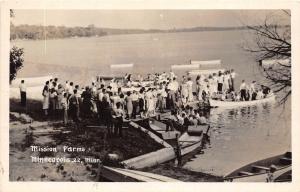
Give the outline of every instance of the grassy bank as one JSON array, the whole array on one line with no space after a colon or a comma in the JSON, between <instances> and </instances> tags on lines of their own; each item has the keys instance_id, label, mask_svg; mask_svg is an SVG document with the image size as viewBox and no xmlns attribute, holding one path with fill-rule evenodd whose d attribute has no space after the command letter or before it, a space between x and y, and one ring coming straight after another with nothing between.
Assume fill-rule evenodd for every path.
<instances>
[{"instance_id":1,"label":"grassy bank","mask_svg":"<svg viewBox=\"0 0 300 192\"><path fill-rule=\"evenodd\" d=\"M119 137L107 134L107 130L105 126L98 126L92 127L89 125L97 125L99 120L91 118L84 120L77 124L71 123L67 126L62 126L62 122L58 121L61 117L51 118L45 118L42 112L40 101L28 100L26 109L20 106L19 101L12 99L10 102L10 112L26 113L34 120L32 124L24 124L19 120L10 116L10 181L38 181L42 180L51 181L95 181L95 176L99 164L84 162L85 157L100 159L104 165L117 166L123 166L118 163L124 160L151 152L162 148L163 146L155 141L146 134L135 129L131 128L123 128L123 137ZM70 163L57 164L49 163L33 163L30 156L47 157L62 157L77 158L81 159L83 163L74 164ZM56 153L50 152L33 152L30 147L31 145L42 146L49 146L57 148L60 151ZM62 152L63 146L78 147L85 148L86 152ZM44 125L32 128L36 120L50 123ZM116 154L118 158L115 160L108 159L108 154ZM59 130L58 134L49 134L53 131ZM36 134L42 131L47 132L44 134Z\"/></svg>"}]
</instances>

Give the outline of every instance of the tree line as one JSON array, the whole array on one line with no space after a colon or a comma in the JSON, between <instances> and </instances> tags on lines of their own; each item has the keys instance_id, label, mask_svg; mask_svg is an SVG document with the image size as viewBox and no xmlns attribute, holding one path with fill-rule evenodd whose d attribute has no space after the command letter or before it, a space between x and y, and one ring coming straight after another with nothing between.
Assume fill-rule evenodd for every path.
<instances>
[{"instance_id":1,"label":"tree line","mask_svg":"<svg viewBox=\"0 0 300 192\"><path fill-rule=\"evenodd\" d=\"M98 36L102 36L107 35L107 32L106 32L99 28L97 28L92 25L90 25L86 27L74 27L56 26L52 26L30 25L20 25L16 26L12 24L10 29L11 33L11 37L10 35L11 40L18 39L23 39L38 40L47 38L48 39L64 38L77 37L85 37Z\"/></svg>"}]
</instances>

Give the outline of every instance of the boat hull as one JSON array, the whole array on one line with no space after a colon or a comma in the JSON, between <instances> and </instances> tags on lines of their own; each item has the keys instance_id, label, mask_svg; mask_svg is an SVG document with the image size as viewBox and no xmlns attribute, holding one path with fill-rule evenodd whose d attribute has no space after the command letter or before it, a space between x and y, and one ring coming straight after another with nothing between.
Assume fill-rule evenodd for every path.
<instances>
[{"instance_id":1,"label":"boat hull","mask_svg":"<svg viewBox=\"0 0 300 192\"><path fill-rule=\"evenodd\" d=\"M103 166L100 170L99 175L104 178L110 181L117 182L179 182L181 181L171 178L151 173L134 170L118 168Z\"/></svg>"},{"instance_id":2,"label":"boat hull","mask_svg":"<svg viewBox=\"0 0 300 192\"><path fill-rule=\"evenodd\" d=\"M210 106L213 107L231 108L240 107L255 105L261 104L263 103L274 102L275 100L275 95L272 95L268 97L263 99L250 101L222 101L211 99L209 99Z\"/></svg>"}]
</instances>

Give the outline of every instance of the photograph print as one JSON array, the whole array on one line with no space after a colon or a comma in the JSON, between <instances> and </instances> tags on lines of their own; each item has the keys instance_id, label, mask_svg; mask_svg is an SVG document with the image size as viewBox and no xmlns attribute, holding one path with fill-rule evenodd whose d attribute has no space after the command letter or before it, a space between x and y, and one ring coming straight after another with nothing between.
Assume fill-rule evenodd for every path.
<instances>
[{"instance_id":1,"label":"photograph print","mask_svg":"<svg viewBox=\"0 0 300 192\"><path fill-rule=\"evenodd\" d=\"M10 37L9 126L9 180L16 182L36 181L43 182L59 181L68 182L292 182L291 120L291 11L278 9L268 10L213 10L163 10L159 9L147 10L134 10L10 9Z\"/></svg>"}]
</instances>

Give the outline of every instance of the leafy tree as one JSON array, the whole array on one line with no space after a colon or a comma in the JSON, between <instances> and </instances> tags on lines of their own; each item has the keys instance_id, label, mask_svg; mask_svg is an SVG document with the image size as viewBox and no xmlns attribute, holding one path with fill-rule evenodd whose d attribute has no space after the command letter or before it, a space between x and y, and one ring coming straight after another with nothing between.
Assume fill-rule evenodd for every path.
<instances>
[{"instance_id":1,"label":"leafy tree","mask_svg":"<svg viewBox=\"0 0 300 192\"><path fill-rule=\"evenodd\" d=\"M10 50L10 82L15 78L19 69L23 67L24 57L23 59L24 52L23 48L19 48L15 46L13 46ZM10 17L14 17L14 13L12 9L10 11Z\"/></svg>"},{"instance_id":2,"label":"leafy tree","mask_svg":"<svg viewBox=\"0 0 300 192\"><path fill-rule=\"evenodd\" d=\"M10 82L15 78L19 69L23 67L24 58L23 57L24 52L23 48L19 48L15 46L11 48L10 53Z\"/></svg>"},{"instance_id":3,"label":"leafy tree","mask_svg":"<svg viewBox=\"0 0 300 192\"><path fill-rule=\"evenodd\" d=\"M281 23L284 21L290 22L291 15L289 11L282 11L280 15L271 15L271 17L266 17L262 25L254 26L247 26L250 31L254 33L254 37L255 37L251 43L248 42L245 50L255 54L256 59L258 63L262 73L269 82L271 87L274 92L279 94L280 104L283 104L287 101L291 94L291 26Z\"/></svg>"}]
</instances>

